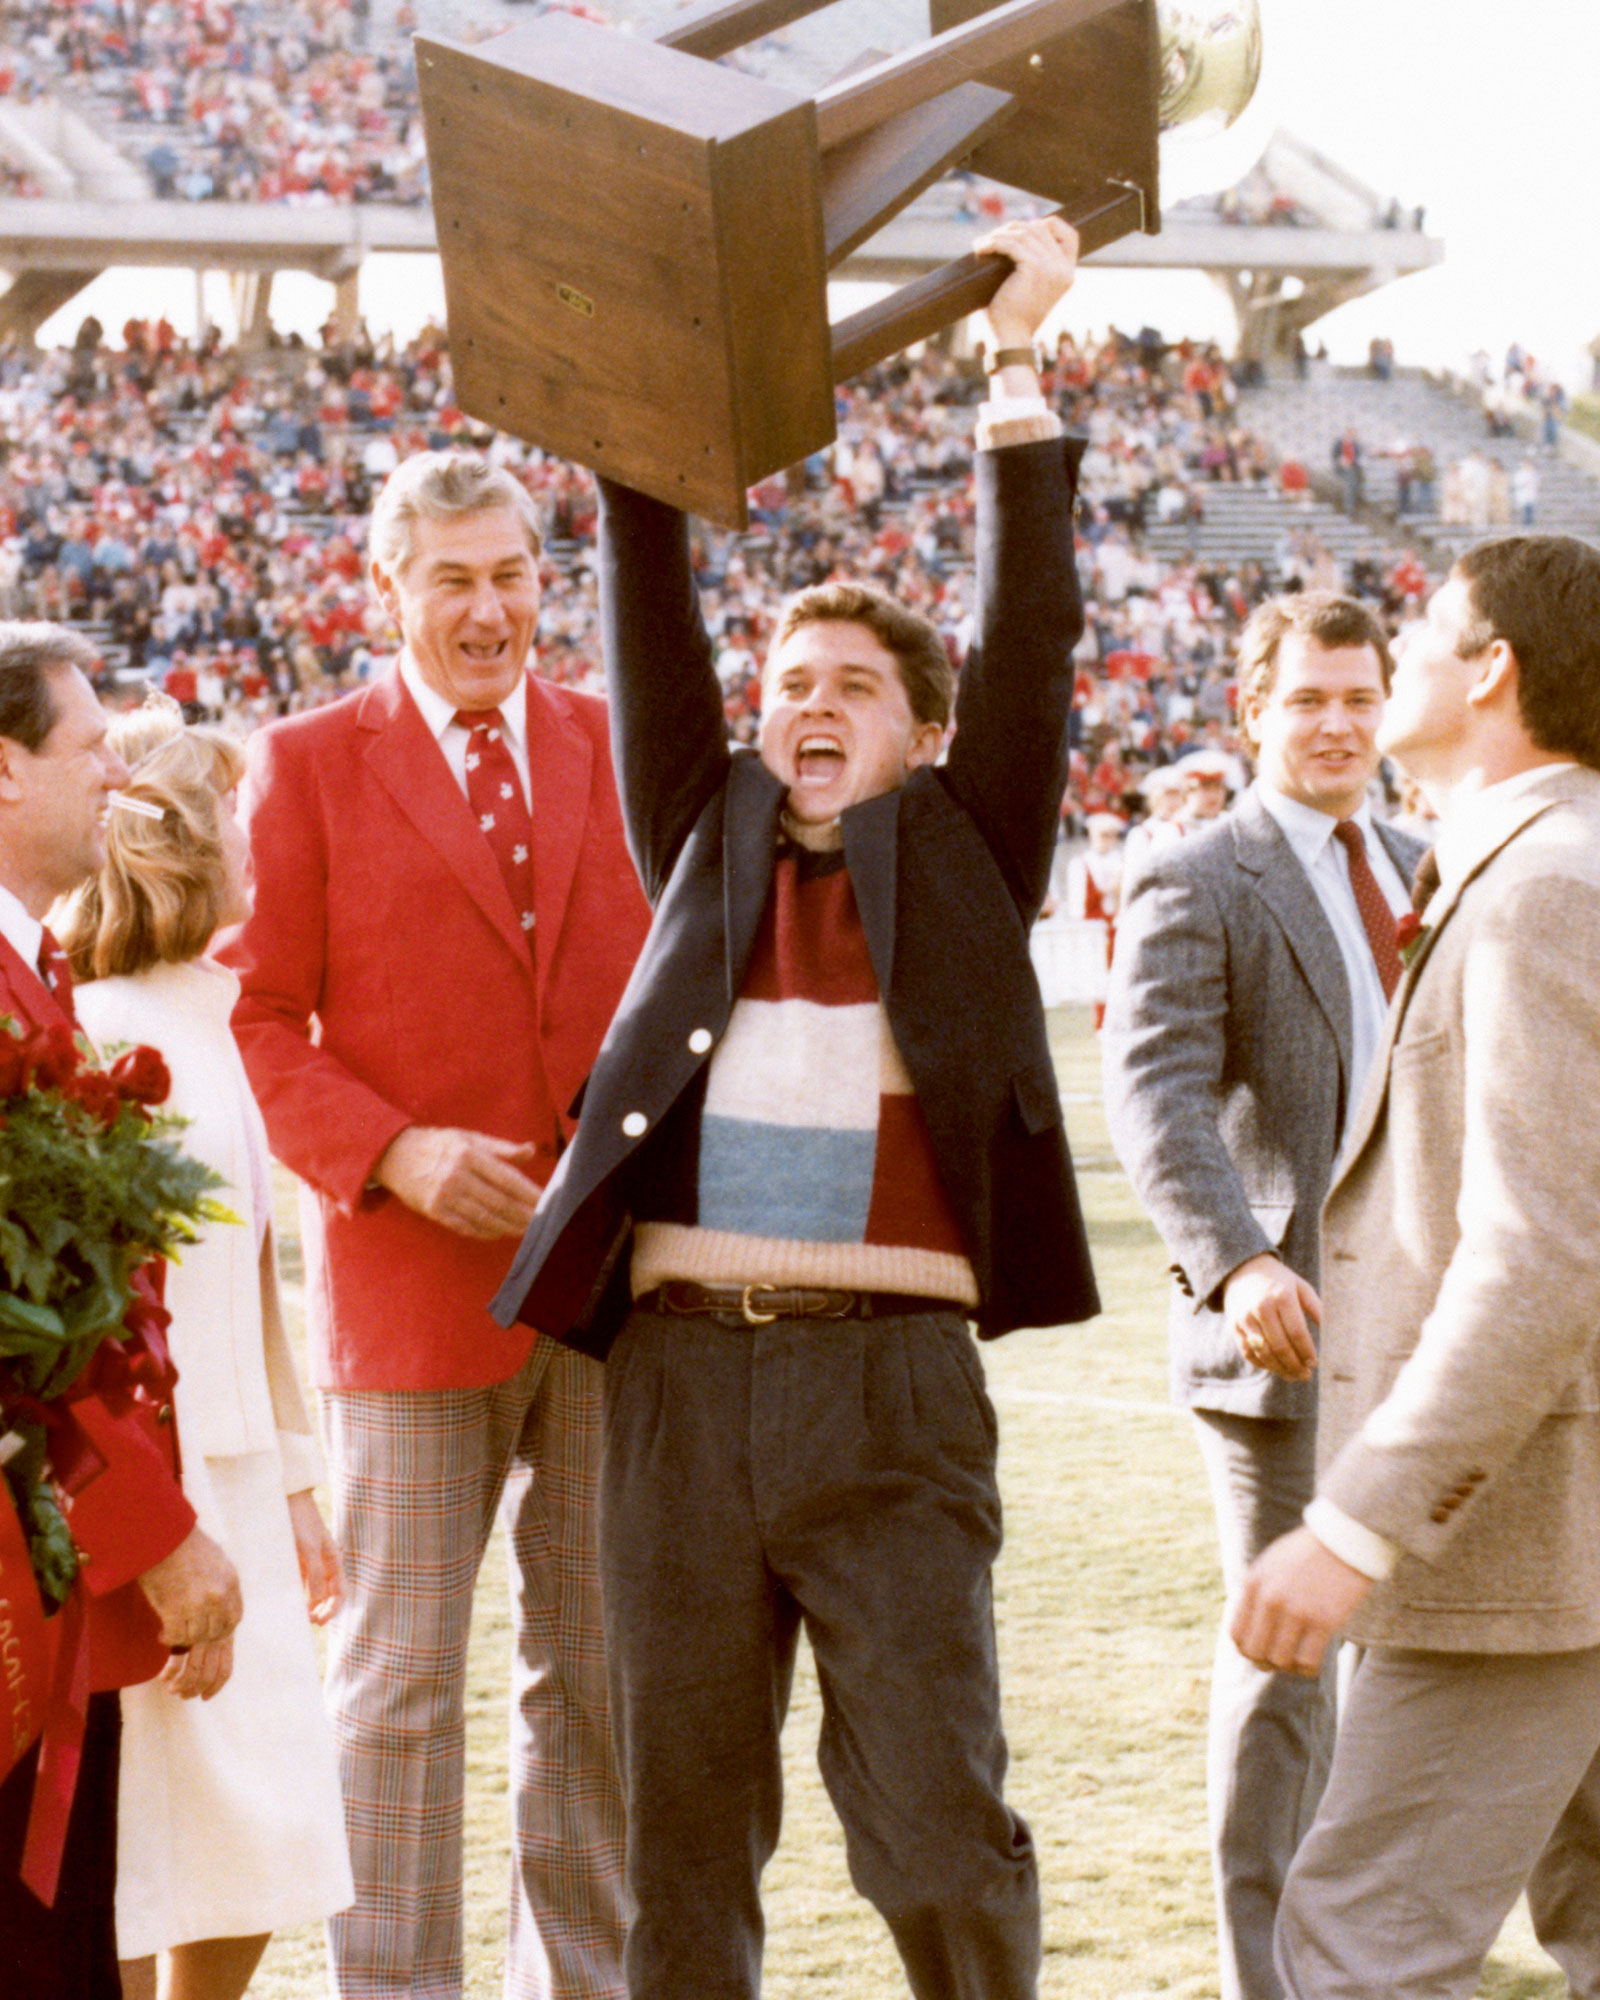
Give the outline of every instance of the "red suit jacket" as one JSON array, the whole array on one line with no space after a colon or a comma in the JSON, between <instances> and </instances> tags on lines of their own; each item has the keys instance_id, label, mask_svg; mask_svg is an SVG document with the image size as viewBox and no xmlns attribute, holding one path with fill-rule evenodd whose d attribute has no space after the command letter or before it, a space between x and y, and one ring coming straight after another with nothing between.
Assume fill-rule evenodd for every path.
<instances>
[{"instance_id":1,"label":"red suit jacket","mask_svg":"<svg viewBox=\"0 0 1600 2000\"><path fill-rule=\"evenodd\" d=\"M252 740L244 803L255 877L255 911L223 951L243 981L233 1025L278 1158L300 1176L312 1379L320 1387L391 1390L478 1387L506 1379L523 1364L534 1336L527 1327L501 1328L486 1310L517 1246L471 1241L430 1222L368 1182L387 1143L409 1123L465 1127L536 1145L532 1177L545 1181L574 1123L566 1112L582 1086L648 929L648 912L627 854L607 743L606 707L598 698L526 677L535 901L532 957L486 838L395 667L371 688L269 727Z\"/></svg>"},{"instance_id":2,"label":"red suit jacket","mask_svg":"<svg viewBox=\"0 0 1600 2000\"><path fill-rule=\"evenodd\" d=\"M86 1596L91 1688L110 1689L149 1679L164 1665L168 1651L159 1642L156 1616L133 1580L170 1553L188 1536L197 1518L178 1484L170 1392L155 1395L139 1387L116 1348L106 1347L91 1371L98 1390L72 1404L78 1430L91 1446L66 1484L68 1522L83 1559L80 1577ZM35 971L0 937L0 1011L30 1026L76 1025ZM122 1345L135 1357L142 1343L133 1335Z\"/></svg>"}]
</instances>

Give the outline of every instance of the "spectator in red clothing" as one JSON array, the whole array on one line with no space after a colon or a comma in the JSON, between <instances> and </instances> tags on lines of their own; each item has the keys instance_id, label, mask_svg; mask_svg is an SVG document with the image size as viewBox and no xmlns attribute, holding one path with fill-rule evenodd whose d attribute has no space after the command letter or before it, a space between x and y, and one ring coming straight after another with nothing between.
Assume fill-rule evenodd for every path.
<instances>
[{"instance_id":1,"label":"spectator in red clothing","mask_svg":"<svg viewBox=\"0 0 1600 2000\"><path fill-rule=\"evenodd\" d=\"M1182 761L1179 767L1183 782L1181 820L1186 830L1194 830L1219 817L1227 806L1230 788L1230 773L1226 759L1215 754L1201 751L1192 753Z\"/></svg>"},{"instance_id":2,"label":"spectator in red clothing","mask_svg":"<svg viewBox=\"0 0 1600 2000\"><path fill-rule=\"evenodd\" d=\"M197 698L197 674L186 653L180 650L176 655L164 681L165 692L181 704L193 704Z\"/></svg>"},{"instance_id":3,"label":"spectator in red clothing","mask_svg":"<svg viewBox=\"0 0 1600 2000\"><path fill-rule=\"evenodd\" d=\"M1407 549L1391 570L1388 579L1389 590L1399 603L1416 608L1427 594L1430 587L1428 575L1413 552Z\"/></svg>"}]
</instances>

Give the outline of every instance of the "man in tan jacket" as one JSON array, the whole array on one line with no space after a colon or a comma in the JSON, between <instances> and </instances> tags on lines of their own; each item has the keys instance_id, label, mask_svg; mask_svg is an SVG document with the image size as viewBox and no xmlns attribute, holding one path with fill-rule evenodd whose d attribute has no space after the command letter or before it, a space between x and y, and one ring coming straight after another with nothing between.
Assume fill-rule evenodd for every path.
<instances>
[{"instance_id":1,"label":"man in tan jacket","mask_svg":"<svg viewBox=\"0 0 1600 2000\"><path fill-rule=\"evenodd\" d=\"M1339 1629L1362 1647L1347 1693L1328 1790L1280 1901L1277 1960L1290 2000L1466 2000L1515 1897L1526 1885L1536 1930L1581 2000L1600 1997L1600 939L1600 555L1572 539L1531 536L1482 545L1463 557L1402 655L1381 737L1440 809L1439 880L1324 1210L1319 1486L1302 1526L1271 1546L1249 1572L1233 1621L1234 1642L1261 1665L1310 1675Z\"/></svg>"}]
</instances>

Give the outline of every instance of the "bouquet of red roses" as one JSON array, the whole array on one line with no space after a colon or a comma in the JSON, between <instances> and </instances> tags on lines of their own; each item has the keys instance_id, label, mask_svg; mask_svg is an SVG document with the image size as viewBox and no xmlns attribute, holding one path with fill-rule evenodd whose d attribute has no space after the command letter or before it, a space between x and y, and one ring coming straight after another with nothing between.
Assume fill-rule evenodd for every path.
<instances>
[{"instance_id":1,"label":"bouquet of red roses","mask_svg":"<svg viewBox=\"0 0 1600 2000\"><path fill-rule=\"evenodd\" d=\"M174 1139L184 1121L158 1113L171 1082L162 1056L148 1046L127 1050L102 1069L64 1028L24 1032L11 1017L0 1016L0 1459L45 1602L63 1603L77 1575L77 1556L47 1471L49 1405L66 1395L105 1340L121 1336L139 1267L195 1241L200 1223L237 1220L210 1194L222 1181L210 1168L186 1156Z\"/></svg>"}]
</instances>

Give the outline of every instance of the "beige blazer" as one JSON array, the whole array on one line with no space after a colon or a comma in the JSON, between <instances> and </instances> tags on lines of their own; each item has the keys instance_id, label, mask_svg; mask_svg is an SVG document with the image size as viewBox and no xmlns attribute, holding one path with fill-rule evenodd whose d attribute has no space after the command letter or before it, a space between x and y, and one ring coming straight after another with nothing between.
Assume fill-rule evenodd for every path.
<instances>
[{"instance_id":1,"label":"beige blazer","mask_svg":"<svg viewBox=\"0 0 1600 2000\"><path fill-rule=\"evenodd\" d=\"M283 1458L285 1490L293 1493L319 1483L323 1469L282 1321L270 1205L266 1135L228 1024L239 984L232 971L203 959L78 986L74 995L82 1024L99 1047L147 1042L163 1053L174 1081L168 1108L191 1120L179 1143L216 1169L225 1184L218 1196L242 1221L209 1225L166 1274L166 1303L173 1317L168 1339L180 1374L176 1403L184 1452L214 1458L276 1450Z\"/></svg>"},{"instance_id":2,"label":"beige blazer","mask_svg":"<svg viewBox=\"0 0 1600 2000\"><path fill-rule=\"evenodd\" d=\"M1600 1393L1594 1372L1600 1323L1600 772L1564 766L1508 798L1490 793L1476 811L1463 879L1441 890L1391 1010L1389 1026L1324 1210L1319 1493L1405 1552L1348 1629L1362 1643L1453 1651L1546 1652L1600 1645Z\"/></svg>"}]
</instances>

